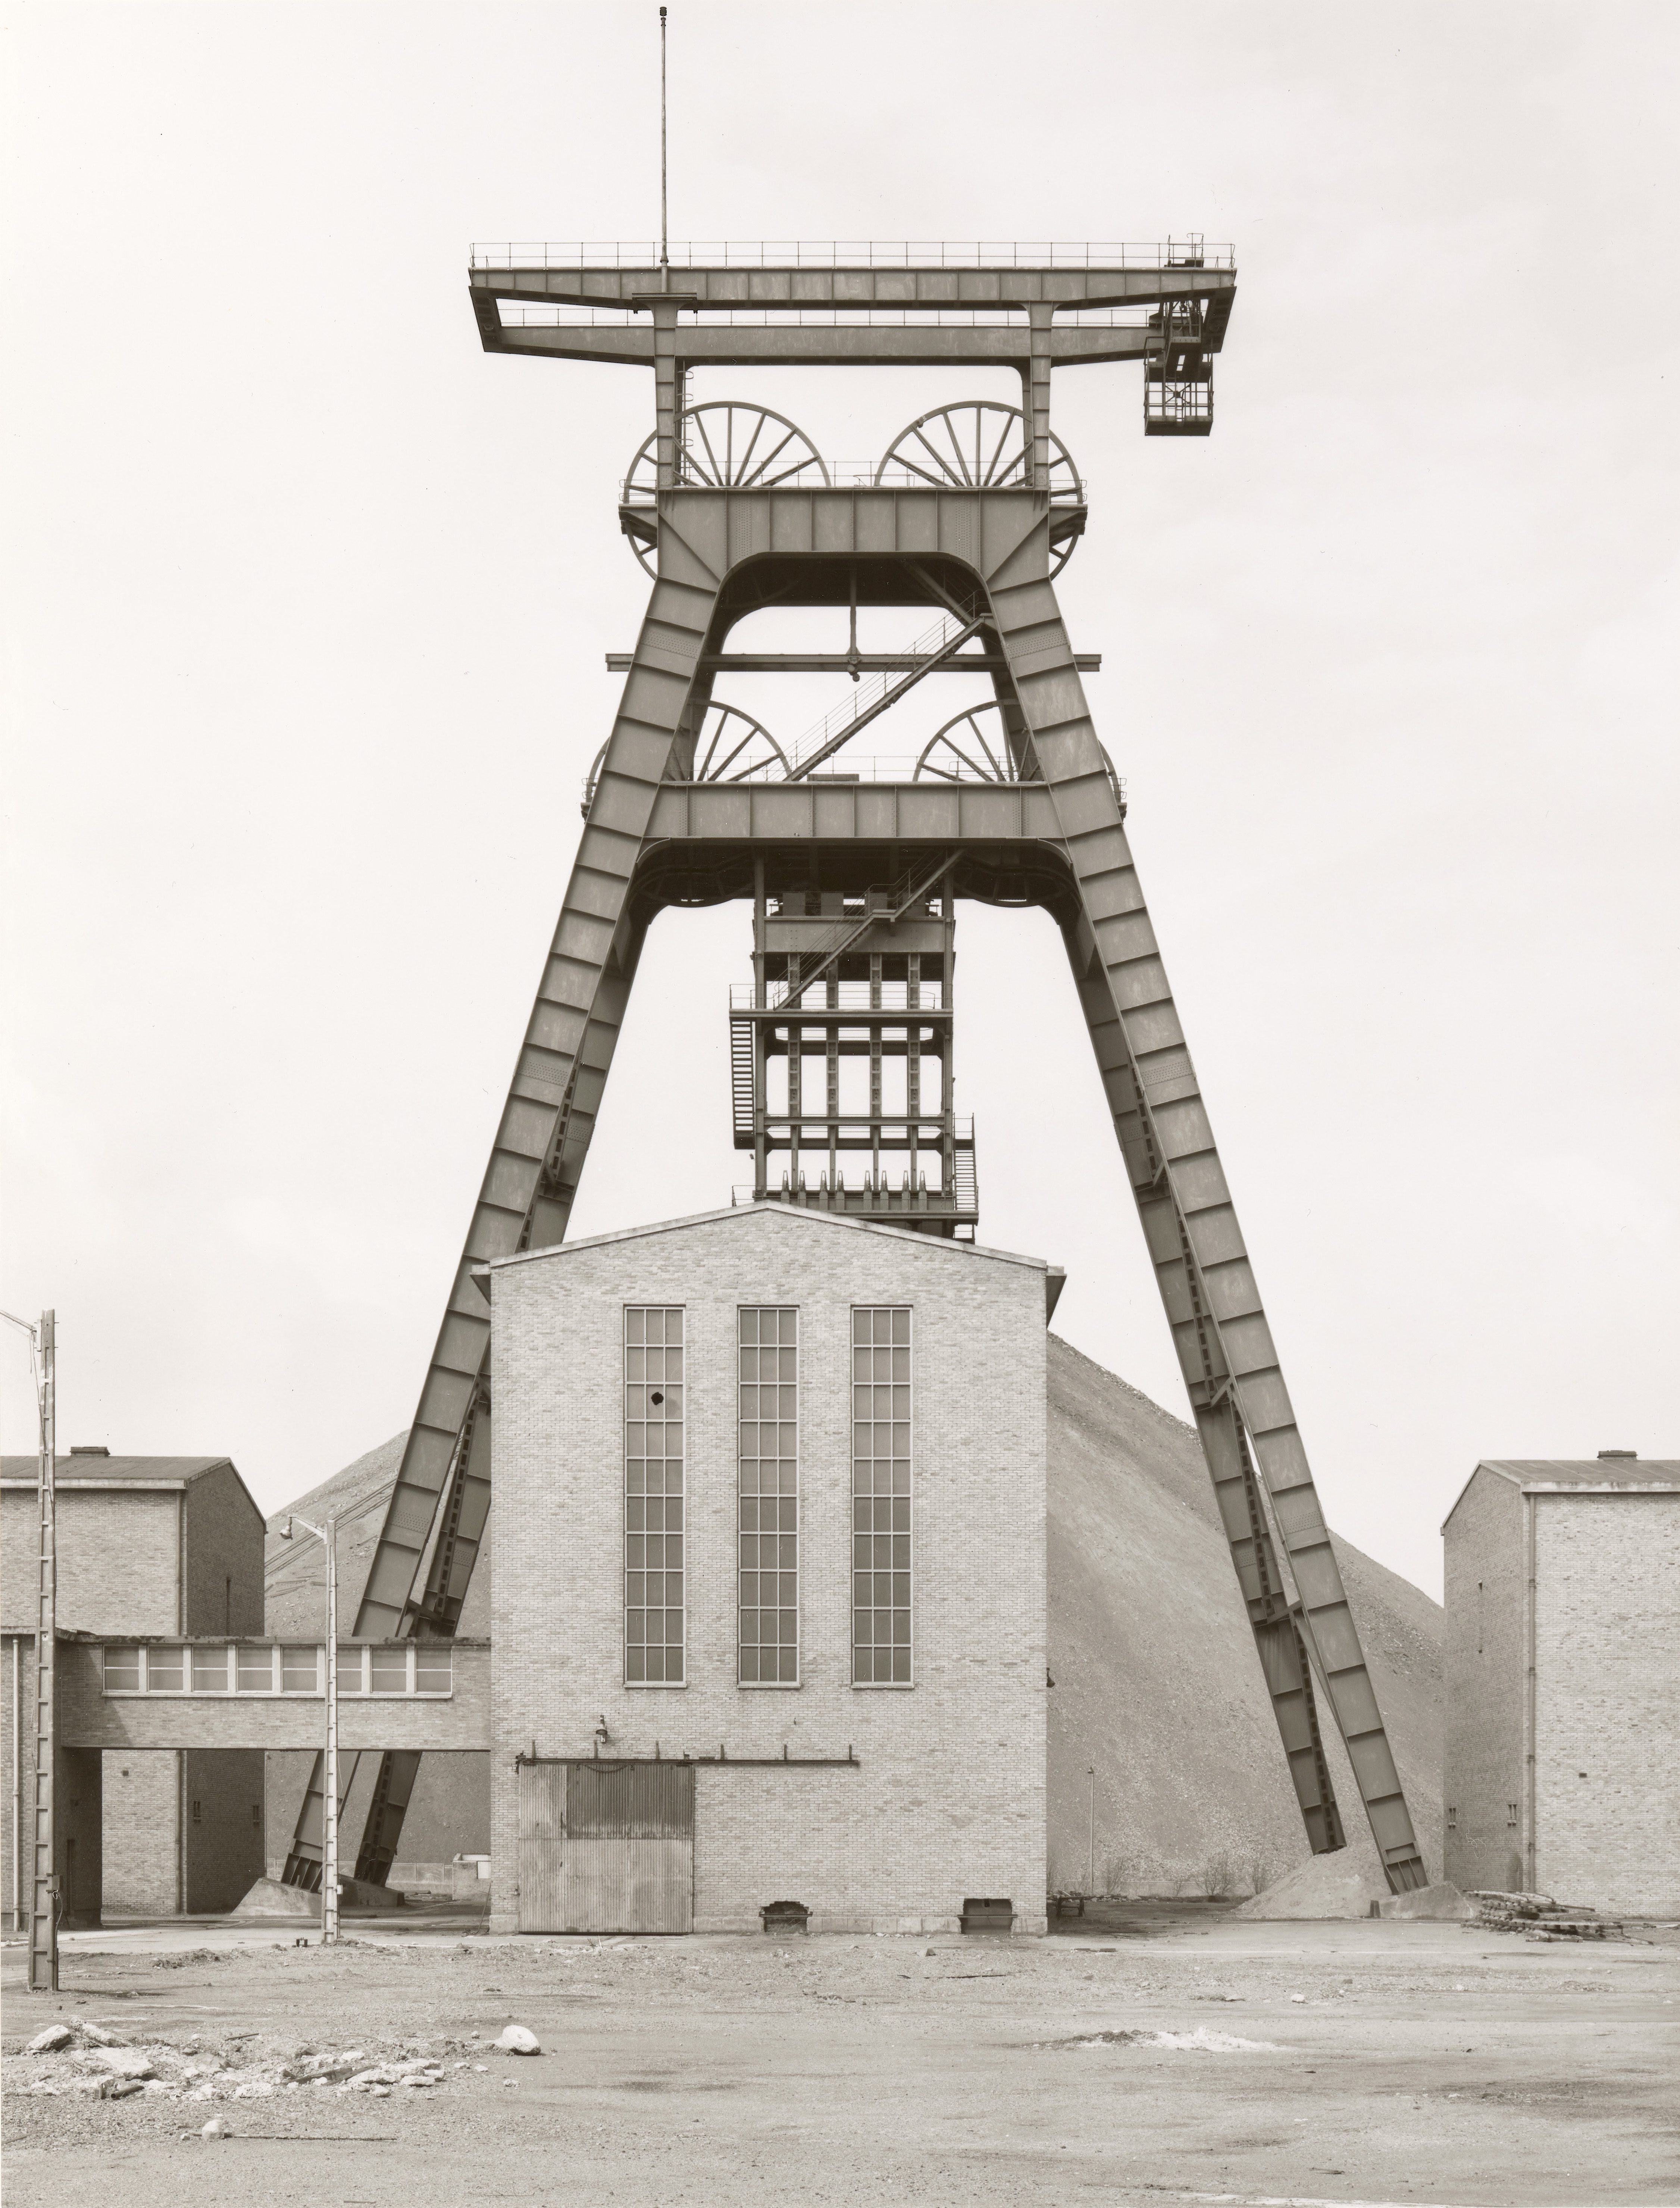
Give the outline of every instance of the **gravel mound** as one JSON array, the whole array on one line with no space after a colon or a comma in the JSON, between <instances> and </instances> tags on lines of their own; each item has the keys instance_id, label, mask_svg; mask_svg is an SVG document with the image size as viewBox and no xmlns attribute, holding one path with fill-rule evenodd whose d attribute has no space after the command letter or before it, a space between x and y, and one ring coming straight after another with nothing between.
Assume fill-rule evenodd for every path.
<instances>
[{"instance_id":1,"label":"gravel mound","mask_svg":"<svg viewBox=\"0 0 1680 2208\"><path fill-rule=\"evenodd\" d=\"M1239 1906L1233 1913L1239 1919L1317 1921L1368 1918L1373 1912L1373 1905L1389 1898L1386 1880L1351 1848L1314 1857Z\"/></svg>"}]
</instances>

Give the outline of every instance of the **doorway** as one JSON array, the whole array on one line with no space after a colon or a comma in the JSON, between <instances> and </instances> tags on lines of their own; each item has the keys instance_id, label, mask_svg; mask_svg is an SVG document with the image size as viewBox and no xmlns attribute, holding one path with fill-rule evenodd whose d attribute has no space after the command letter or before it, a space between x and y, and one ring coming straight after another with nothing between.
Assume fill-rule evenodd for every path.
<instances>
[{"instance_id":1,"label":"doorway","mask_svg":"<svg viewBox=\"0 0 1680 2208\"><path fill-rule=\"evenodd\" d=\"M681 1933L693 1929L694 1768L671 1761L588 1760L522 1761L519 1767L519 1923L522 1932Z\"/></svg>"}]
</instances>

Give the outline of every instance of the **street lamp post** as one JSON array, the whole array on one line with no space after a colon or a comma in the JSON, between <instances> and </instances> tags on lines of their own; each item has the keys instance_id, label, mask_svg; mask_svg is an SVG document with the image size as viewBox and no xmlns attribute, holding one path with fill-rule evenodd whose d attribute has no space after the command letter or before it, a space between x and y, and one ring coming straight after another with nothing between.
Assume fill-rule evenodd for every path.
<instances>
[{"instance_id":1,"label":"street lamp post","mask_svg":"<svg viewBox=\"0 0 1680 2208\"><path fill-rule=\"evenodd\" d=\"M1088 1893L1095 1895L1095 1765L1087 1767L1090 1782L1088 1812Z\"/></svg>"},{"instance_id":2,"label":"street lamp post","mask_svg":"<svg viewBox=\"0 0 1680 2208\"><path fill-rule=\"evenodd\" d=\"M294 1524L321 1541L326 1551L326 1739L323 1783L322 1945L337 1944L339 1933L338 1817L338 1695L336 1563L336 1512L329 1513L325 1529L289 1515L280 1533L284 1539L294 1539Z\"/></svg>"}]
</instances>

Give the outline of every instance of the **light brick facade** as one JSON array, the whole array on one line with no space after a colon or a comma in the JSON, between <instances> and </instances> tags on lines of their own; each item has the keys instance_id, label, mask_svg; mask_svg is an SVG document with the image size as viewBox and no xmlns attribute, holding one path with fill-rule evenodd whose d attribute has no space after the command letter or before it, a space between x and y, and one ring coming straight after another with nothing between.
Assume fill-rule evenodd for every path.
<instances>
[{"instance_id":1,"label":"light brick facade","mask_svg":"<svg viewBox=\"0 0 1680 2208\"><path fill-rule=\"evenodd\" d=\"M262 1632L264 1521L234 1467L226 1458L136 1458L77 1454L56 1460L57 1616L60 1630L124 1637ZM241 1750L110 1752L78 1768L77 1786L101 1833L98 1875L80 1868L91 1857L87 1834L78 1839L77 1917L211 1912L231 1905L263 1871L262 1758ZM0 1630L33 1636L38 1510L33 1458L0 1461ZM10 1776L15 1743L6 1715L7 1803L5 1880L11 1896ZM26 1790L33 1790L25 1734Z\"/></svg>"},{"instance_id":2,"label":"light brick facade","mask_svg":"<svg viewBox=\"0 0 1680 2208\"><path fill-rule=\"evenodd\" d=\"M1445 1876L1463 1889L1526 1887L1609 1912L1671 1914L1680 1907L1680 1462L1622 1460L1596 1462L1491 1461L1480 1464L1446 1523Z\"/></svg>"},{"instance_id":3,"label":"light brick facade","mask_svg":"<svg viewBox=\"0 0 1680 2208\"><path fill-rule=\"evenodd\" d=\"M1046 1702L1046 1268L1043 1263L765 1204L561 1247L489 1267L498 1552L493 1620L492 1926L519 1927L516 1753L588 1757L604 1719L609 1755L857 1756L856 1768L698 1768L695 1785L694 1921L697 1929L758 1929L761 1907L781 1899L806 1904L813 1929L954 1929L965 1899L1010 1899L1019 1932L1044 1929ZM800 1312L801 1683L795 1688L736 1683L736 1326L740 1307L774 1305ZM624 1311L629 1305L682 1306L687 1341L687 1659L682 1686L627 1686L624 1655ZM852 1684L852 1311L886 1305L913 1311L914 1684L867 1689Z\"/></svg>"}]
</instances>

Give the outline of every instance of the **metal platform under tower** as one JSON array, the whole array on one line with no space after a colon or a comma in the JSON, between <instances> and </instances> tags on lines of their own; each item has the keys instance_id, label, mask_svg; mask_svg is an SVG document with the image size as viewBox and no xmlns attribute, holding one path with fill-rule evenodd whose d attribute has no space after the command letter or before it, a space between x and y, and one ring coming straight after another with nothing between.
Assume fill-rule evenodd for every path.
<instances>
[{"instance_id":1,"label":"metal platform under tower","mask_svg":"<svg viewBox=\"0 0 1680 2208\"><path fill-rule=\"evenodd\" d=\"M972 1123L954 1112L955 903L944 868L929 879L843 887L844 873L831 871L826 885L810 861L788 883L763 860L755 865L753 982L731 990L729 1013L735 1143L753 1155L753 1181L735 1200L776 1201L970 1239L979 1215Z\"/></svg>"}]
</instances>

